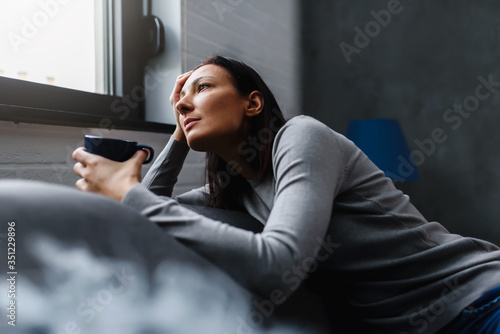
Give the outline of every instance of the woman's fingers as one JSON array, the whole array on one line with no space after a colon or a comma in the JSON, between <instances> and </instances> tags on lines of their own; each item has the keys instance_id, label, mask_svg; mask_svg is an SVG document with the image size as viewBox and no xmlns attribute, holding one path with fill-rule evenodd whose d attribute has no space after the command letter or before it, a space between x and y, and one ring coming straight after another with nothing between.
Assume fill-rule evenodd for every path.
<instances>
[{"instance_id":1,"label":"woman's fingers","mask_svg":"<svg viewBox=\"0 0 500 334\"><path fill-rule=\"evenodd\" d=\"M81 190L98 193L120 201L129 189L141 181L141 167L148 155L146 151L139 150L126 162L118 162L110 160L94 154L89 153L82 148L77 148L72 155L77 162L73 168L74 172L81 177L76 183L76 187Z\"/></svg>"},{"instance_id":2,"label":"woman's fingers","mask_svg":"<svg viewBox=\"0 0 500 334\"><path fill-rule=\"evenodd\" d=\"M82 179L77 180L75 184L77 189L84 191L88 191L88 183L84 180L86 179L80 178Z\"/></svg>"},{"instance_id":3,"label":"woman's fingers","mask_svg":"<svg viewBox=\"0 0 500 334\"><path fill-rule=\"evenodd\" d=\"M186 72L177 77L177 82L183 82L183 81L185 82L189 76L193 73L193 70Z\"/></svg>"},{"instance_id":4,"label":"woman's fingers","mask_svg":"<svg viewBox=\"0 0 500 334\"><path fill-rule=\"evenodd\" d=\"M86 176L86 167L88 163L89 157L91 154L86 151L83 147L79 147L73 152L72 157L77 162L73 167L73 171L79 176L83 178L87 177Z\"/></svg>"},{"instance_id":5,"label":"woman's fingers","mask_svg":"<svg viewBox=\"0 0 500 334\"><path fill-rule=\"evenodd\" d=\"M74 173L83 178L84 176L85 167L82 163L78 162L73 166L73 169Z\"/></svg>"},{"instance_id":6,"label":"woman's fingers","mask_svg":"<svg viewBox=\"0 0 500 334\"><path fill-rule=\"evenodd\" d=\"M178 76L170 99L171 104L175 110L175 106L180 99L180 93L185 83L188 79L192 73L194 71L190 71Z\"/></svg>"},{"instance_id":7,"label":"woman's fingers","mask_svg":"<svg viewBox=\"0 0 500 334\"><path fill-rule=\"evenodd\" d=\"M177 103L180 101L181 97L180 95L185 84L193 72L194 71L189 71L179 76L176 81L172 94L170 98L170 102L172 106L177 126L173 134L176 139L180 141L185 141L185 136L182 129L179 119L180 114L176 107Z\"/></svg>"},{"instance_id":8,"label":"woman's fingers","mask_svg":"<svg viewBox=\"0 0 500 334\"><path fill-rule=\"evenodd\" d=\"M87 152L84 147L79 147L73 152L72 156L75 161L77 161L73 167L74 173L81 177L76 183L76 187L81 190L88 191L92 190L88 179L91 175L93 168L98 164L98 160L103 158L91 153Z\"/></svg>"},{"instance_id":9,"label":"woman's fingers","mask_svg":"<svg viewBox=\"0 0 500 334\"><path fill-rule=\"evenodd\" d=\"M98 192L98 188L94 187L91 186L91 183L87 182L87 180L83 178L80 178L82 179L77 180L75 184L77 189L88 192Z\"/></svg>"},{"instance_id":10,"label":"woman's fingers","mask_svg":"<svg viewBox=\"0 0 500 334\"><path fill-rule=\"evenodd\" d=\"M151 152L145 149L140 149L142 150L139 150L128 160L132 163L137 165L142 166L143 163L147 158Z\"/></svg>"},{"instance_id":11,"label":"woman's fingers","mask_svg":"<svg viewBox=\"0 0 500 334\"><path fill-rule=\"evenodd\" d=\"M93 154L87 152L84 147L79 147L73 152L72 157L75 161L79 162L85 166L86 166L90 158L93 157Z\"/></svg>"}]
</instances>

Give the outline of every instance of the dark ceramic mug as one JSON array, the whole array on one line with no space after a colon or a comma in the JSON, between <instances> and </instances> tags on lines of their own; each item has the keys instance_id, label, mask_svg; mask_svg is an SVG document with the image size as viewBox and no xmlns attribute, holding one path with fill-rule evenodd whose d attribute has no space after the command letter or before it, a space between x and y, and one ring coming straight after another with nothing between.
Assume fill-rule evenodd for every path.
<instances>
[{"instance_id":1,"label":"dark ceramic mug","mask_svg":"<svg viewBox=\"0 0 500 334\"><path fill-rule=\"evenodd\" d=\"M102 156L108 159L120 162L123 162L129 159L139 150L144 150L148 155L147 159L142 163L145 164L150 163L153 159L154 155L154 151L152 147L145 145L140 145L135 141L101 137L99 136L85 135L85 148L88 152Z\"/></svg>"}]
</instances>

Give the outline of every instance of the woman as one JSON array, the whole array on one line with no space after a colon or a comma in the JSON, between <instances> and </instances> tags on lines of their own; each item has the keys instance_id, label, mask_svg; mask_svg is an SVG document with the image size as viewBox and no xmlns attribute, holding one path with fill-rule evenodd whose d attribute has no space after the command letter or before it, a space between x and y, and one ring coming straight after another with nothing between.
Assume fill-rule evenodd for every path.
<instances>
[{"instance_id":1,"label":"woman","mask_svg":"<svg viewBox=\"0 0 500 334\"><path fill-rule=\"evenodd\" d=\"M428 222L382 172L349 140L312 118L301 115L285 122L272 94L257 73L239 61L217 56L178 78L170 99L178 122L169 143L140 184L140 166L146 155L140 151L126 163L115 163L78 149L74 152L75 172L82 177L77 183L77 188L104 194L138 210L155 222L162 225L173 235L221 267L239 281L273 304L281 304L310 275L324 284L323 299L338 312L348 310L363 322L367 333L436 333L448 325L448 333L458 333L463 321L478 327L469 317L472 312L480 322L485 316L495 320L498 328L499 292L495 288L500 285L500 249L492 244L451 234L438 223ZM189 149L207 152L207 186L170 199L172 189ZM210 220L183 208L179 202L247 211L264 225L262 233L255 233ZM480 333L474 329L463 333Z\"/></svg>"}]
</instances>

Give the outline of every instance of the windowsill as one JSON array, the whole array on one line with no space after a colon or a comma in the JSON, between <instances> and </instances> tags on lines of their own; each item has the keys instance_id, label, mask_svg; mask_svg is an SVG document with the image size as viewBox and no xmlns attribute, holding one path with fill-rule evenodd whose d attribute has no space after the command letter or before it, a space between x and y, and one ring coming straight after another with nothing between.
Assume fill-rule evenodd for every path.
<instances>
[{"instance_id":1,"label":"windowsill","mask_svg":"<svg viewBox=\"0 0 500 334\"><path fill-rule=\"evenodd\" d=\"M0 104L0 120L5 121L9 121L17 123L30 123L52 125L80 127L100 128L109 130L116 129L151 132L172 133L175 129L174 125L146 121L121 119L117 117L97 116L85 114L31 107L16 106L3 104Z\"/></svg>"}]
</instances>

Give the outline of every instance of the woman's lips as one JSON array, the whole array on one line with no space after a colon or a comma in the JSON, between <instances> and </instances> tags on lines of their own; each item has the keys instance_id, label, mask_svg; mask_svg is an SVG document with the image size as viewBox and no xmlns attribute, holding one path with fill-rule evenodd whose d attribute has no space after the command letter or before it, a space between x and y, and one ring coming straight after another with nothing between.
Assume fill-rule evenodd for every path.
<instances>
[{"instance_id":1,"label":"woman's lips","mask_svg":"<svg viewBox=\"0 0 500 334\"><path fill-rule=\"evenodd\" d=\"M189 129L197 123L199 122L199 119L186 119L184 123L185 131L189 130Z\"/></svg>"}]
</instances>

